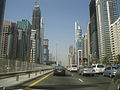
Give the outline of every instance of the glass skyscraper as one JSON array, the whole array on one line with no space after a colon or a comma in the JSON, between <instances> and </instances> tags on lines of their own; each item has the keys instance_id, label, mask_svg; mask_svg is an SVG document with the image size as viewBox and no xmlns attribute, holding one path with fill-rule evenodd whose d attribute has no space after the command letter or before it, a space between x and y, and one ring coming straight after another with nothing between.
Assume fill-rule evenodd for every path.
<instances>
[{"instance_id":1,"label":"glass skyscraper","mask_svg":"<svg viewBox=\"0 0 120 90\"><path fill-rule=\"evenodd\" d=\"M22 19L21 21L17 21L17 25L19 34L23 33L21 34L23 35L19 37L21 37L18 41L18 48L20 52L22 47L23 48L22 52L18 53L18 57L22 57L23 58L21 59L26 59L24 60L29 59L30 55L30 38L31 30L31 26L30 22L26 19ZM22 53L22 56L21 55L19 56L20 53ZM21 44L22 45L19 44L20 42ZM21 40L21 38L22 38L22 39ZM21 48L20 49L20 47L21 47Z\"/></svg>"},{"instance_id":2,"label":"glass skyscraper","mask_svg":"<svg viewBox=\"0 0 120 90\"><path fill-rule=\"evenodd\" d=\"M79 23L75 22L75 65L76 63L79 67L80 62L79 64L81 58L82 61L83 55L83 40L82 31L81 27ZM79 57L79 58L78 59L78 57Z\"/></svg>"},{"instance_id":3,"label":"glass skyscraper","mask_svg":"<svg viewBox=\"0 0 120 90\"><path fill-rule=\"evenodd\" d=\"M98 44L98 40L97 35L98 37L97 25L96 12L96 0L91 0L90 5L89 3L90 17L90 23L89 27L90 37L90 49L93 61L94 60L98 60L99 58L99 53Z\"/></svg>"}]
</instances>

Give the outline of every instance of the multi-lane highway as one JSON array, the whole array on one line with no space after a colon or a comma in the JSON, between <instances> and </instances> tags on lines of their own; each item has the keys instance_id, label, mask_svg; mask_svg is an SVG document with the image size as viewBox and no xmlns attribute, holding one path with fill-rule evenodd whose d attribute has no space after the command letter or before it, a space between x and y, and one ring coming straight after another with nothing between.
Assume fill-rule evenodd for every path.
<instances>
[{"instance_id":1,"label":"multi-lane highway","mask_svg":"<svg viewBox=\"0 0 120 90\"><path fill-rule=\"evenodd\" d=\"M24 89L25 90L37 90L35 89L40 90L114 90L113 88L112 79L108 77L104 77L101 75L95 75L94 77L90 76L82 76L77 74L79 73L75 72L69 72L67 71L65 76L53 76L53 74L51 73L45 75L36 79L32 80L28 82L26 82L20 85L15 86L15 87Z\"/></svg>"}]
</instances>

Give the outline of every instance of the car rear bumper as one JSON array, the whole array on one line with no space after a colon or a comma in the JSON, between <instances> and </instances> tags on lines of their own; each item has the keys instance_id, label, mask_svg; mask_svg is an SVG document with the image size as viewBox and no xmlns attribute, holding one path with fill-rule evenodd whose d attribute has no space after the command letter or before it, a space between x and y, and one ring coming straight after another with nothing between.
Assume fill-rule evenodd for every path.
<instances>
[{"instance_id":1,"label":"car rear bumper","mask_svg":"<svg viewBox=\"0 0 120 90\"><path fill-rule=\"evenodd\" d=\"M54 72L53 75L65 75L65 72Z\"/></svg>"},{"instance_id":2,"label":"car rear bumper","mask_svg":"<svg viewBox=\"0 0 120 90\"><path fill-rule=\"evenodd\" d=\"M91 73L93 72L89 73L91 72L86 72L82 74L90 75L94 75L96 73Z\"/></svg>"},{"instance_id":3,"label":"car rear bumper","mask_svg":"<svg viewBox=\"0 0 120 90\"><path fill-rule=\"evenodd\" d=\"M79 71L76 69L70 69L70 71Z\"/></svg>"},{"instance_id":4,"label":"car rear bumper","mask_svg":"<svg viewBox=\"0 0 120 90\"><path fill-rule=\"evenodd\" d=\"M105 72L94 72L97 74L103 74Z\"/></svg>"}]
</instances>

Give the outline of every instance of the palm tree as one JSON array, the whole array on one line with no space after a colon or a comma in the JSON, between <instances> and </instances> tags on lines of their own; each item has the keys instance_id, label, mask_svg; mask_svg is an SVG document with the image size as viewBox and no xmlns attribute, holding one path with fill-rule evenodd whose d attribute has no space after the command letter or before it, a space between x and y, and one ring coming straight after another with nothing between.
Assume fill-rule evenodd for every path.
<instances>
[{"instance_id":1,"label":"palm tree","mask_svg":"<svg viewBox=\"0 0 120 90\"><path fill-rule=\"evenodd\" d=\"M108 63L109 65L109 59L106 55L106 57L103 57L102 62L102 63L107 65Z\"/></svg>"},{"instance_id":2,"label":"palm tree","mask_svg":"<svg viewBox=\"0 0 120 90\"><path fill-rule=\"evenodd\" d=\"M117 63L120 64L120 55L119 53L116 57L117 59Z\"/></svg>"}]
</instances>

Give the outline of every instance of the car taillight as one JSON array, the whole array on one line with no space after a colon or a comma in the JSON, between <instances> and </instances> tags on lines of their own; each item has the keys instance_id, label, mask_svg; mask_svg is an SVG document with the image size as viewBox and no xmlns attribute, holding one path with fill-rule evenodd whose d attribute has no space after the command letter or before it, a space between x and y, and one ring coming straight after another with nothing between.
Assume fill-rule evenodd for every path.
<instances>
[{"instance_id":1,"label":"car taillight","mask_svg":"<svg viewBox=\"0 0 120 90\"><path fill-rule=\"evenodd\" d=\"M113 70L112 72L117 72L117 70Z\"/></svg>"},{"instance_id":2,"label":"car taillight","mask_svg":"<svg viewBox=\"0 0 120 90\"><path fill-rule=\"evenodd\" d=\"M94 72L95 72L95 70L91 70Z\"/></svg>"},{"instance_id":3,"label":"car taillight","mask_svg":"<svg viewBox=\"0 0 120 90\"><path fill-rule=\"evenodd\" d=\"M57 70L54 70L55 73Z\"/></svg>"}]
</instances>

